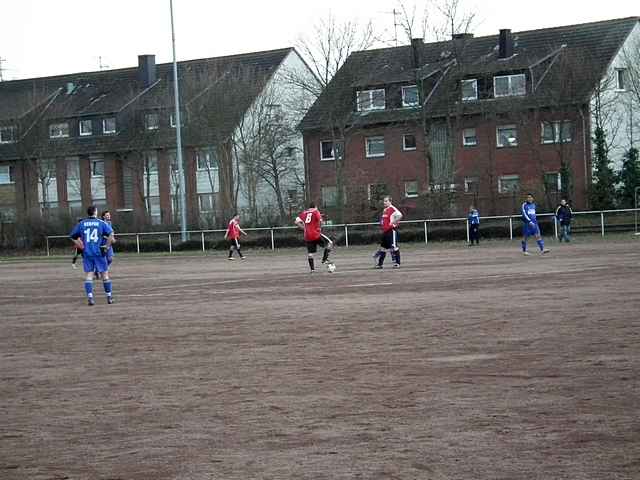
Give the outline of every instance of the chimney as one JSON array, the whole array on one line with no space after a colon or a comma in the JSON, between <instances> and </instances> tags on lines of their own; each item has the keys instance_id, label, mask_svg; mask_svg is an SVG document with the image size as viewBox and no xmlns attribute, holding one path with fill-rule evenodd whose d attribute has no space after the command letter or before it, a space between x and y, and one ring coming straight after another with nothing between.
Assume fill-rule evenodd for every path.
<instances>
[{"instance_id":1,"label":"chimney","mask_svg":"<svg viewBox=\"0 0 640 480\"><path fill-rule=\"evenodd\" d=\"M456 56L459 55L466 45L474 36L472 33L456 33L452 35L453 46L455 50Z\"/></svg>"},{"instance_id":2,"label":"chimney","mask_svg":"<svg viewBox=\"0 0 640 480\"><path fill-rule=\"evenodd\" d=\"M456 33L452 35L452 39L455 40L468 40L473 38L475 34L471 33Z\"/></svg>"},{"instance_id":3,"label":"chimney","mask_svg":"<svg viewBox=\"0 0 640 480\"><path fill-rule=\"evenodd\" d=\"M155 82L157 77L156 72L155 55L138 55L138 79L144 88L148 87Z\"/></svg>"},{"instance_id":4,"label":"chimney","mask_svg":"<svg viewBox=\"0 0 640 480\"><path fill-rule=\"evenodd\" d=\"M413 68L421 68L421 50L424 43L422 38L413 38L411 41L412 52L413 64Z\"/></svg>"},{"instance_id":5,"label":"chimney","mask_svg":"<svg viewBox=\"0 0 640 480\"><path fill-rule=\"evenodd\" d=\"M502 59L511 57L514 52L514 44L510 29L501 29L499 35L499 55L498 57Z\"/></svg>"}]
</instances>

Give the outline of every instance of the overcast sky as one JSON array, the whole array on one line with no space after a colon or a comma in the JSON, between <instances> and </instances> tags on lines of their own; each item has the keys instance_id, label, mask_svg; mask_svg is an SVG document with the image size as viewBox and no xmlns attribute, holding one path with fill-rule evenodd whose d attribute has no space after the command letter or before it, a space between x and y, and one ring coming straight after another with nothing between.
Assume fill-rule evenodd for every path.
<instances>
[{"instance_id":1,"label":"overcast sky","mask_svg":"<svg viewBox=\"0 0 640 480\"><path fill-rule=\"evenodd\" d=\"M49 0L1 0L0 21L0 55L5 80L98 70L100 60L111 68L136 66L138 54L155 54L158 63L171 61L171 46L169 0L65 0L57 2ZM242 0L230 1L208 0L173 0L178 61L294 46L297 38L320 17L326 17L330 11L339 20L356 19L364 23L371 18L379 31L392 41L394 18L391 11L399 6L395 0L326 0L319 2L300 0ZM640 0L583 1L571 0L463 0L466 9L476 13L477 18L473 32L476 36L495 34L501 27L517 31L640 15ZM412 5L414 0L405 0L405 5ZM425 2L415 2L422 8Z\"/></svg>"}]
</instances>

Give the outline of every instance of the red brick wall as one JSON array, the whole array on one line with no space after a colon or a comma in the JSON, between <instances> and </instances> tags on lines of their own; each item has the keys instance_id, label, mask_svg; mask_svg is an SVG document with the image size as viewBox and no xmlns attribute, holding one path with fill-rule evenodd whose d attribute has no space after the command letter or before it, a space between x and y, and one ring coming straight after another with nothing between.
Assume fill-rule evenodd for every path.
<instances>
[{"instance_id":1,"label":"red brick wall","mask_svg":"<svg viewBox=\"0 0 640 480\"><path fill-rule=\"evenodd\" d=\"M81 197L83 206L87 206L92 204L91 184L91 180L90 163L89 156L79 156L79 167L81 187Z\"/></svg>"},{"instance_id":2,"label":"red brick wall","mask_svg":"<svg viewBox=\"0 0 640 480\"><path fill-rule=\"evenodd\" d=\"M113 211L124 207L124 195L122 181L122 160L114 153L109 153L104 155L105 169L105 181L106 199L108 207Z\"/></svg>"},{"instance_id":3,"label":"red brick wall","mask_svg":"<svg viewBox=\"0 0 640 480\"><path fill-rule=\"evenodd\" d=\"M528 191L535 192L540 203L553 203L557 198L544 198L543 173L560 172L561 158L569 162L573 175L573 192L572 204L575 209L586 209L586 180L590 177L590 153L589 124L583 129L582 117L576 112L557 114L539 112L517 120L487 120L480 117L467 117L454 134L455 183L459 185L456 195L456 209L458 216L466 212L470 203L478 203L485 215L514 213L514 207L520 204L522 196ZM428 188L428 161L421 127L395 126L373 128L355 132L347 139L343 175L347 189L346 221L366 220L370 213L356 206L363 203L361 196L366 194L366 185L372 183L385 183L397 206L417 215L425 214L420 208L422 199L404 199L404 181L417 180L421 193ZM320 140L330 140L332 136L308 131L304 136L306 159L308 169L310 198L321 205L321 186L336 186L336 161L320 161ZM549 121L573 120L572 142L563 144L541 144L541 124L542 120ZM496 148L496 126L518 123L518 147ZM385 156L381 158L365 158L365 136L385 135ZM502 194L498 192L498 178L504 175L520 175L521 192L517 194ZM462 147L462 128L476 127L478 146ZM464 193L464 177L480 177L480 190L477 196ZM417 146L415 151L402 151L402 134L415 133ZM358 195L357 187L361 187Z\"/></svg>"},{"instance_id":4,"label":"red brick wall","mask_svg":"<svg viewBox=\"0 0 640 480\"><path fill-rule=\"evenodd\" d=\"M172 207L170 193L170 171L169 158L167 150L162 149L157 151L158 159L158 177L160 198L161 218L163 223L167 224L172 223Z\"/></svg>"},{"instance_id":5,"label":"red brick wall","mask_svg":"<svg viewBox=\"0 0 640 480\"><path fill-rule=\"evenodd\" d=\"M356 132L349 137L345 143L345 155L343 175L347 196L347 218L353 220L367 220L374 214L370 208L366 197L368 184L386 184L389 194L394 197L394 203L399 206L405 205L411 208L416 200L404 198L404 181L417 181L420 190L427 188L428 166L425 159L423 134L421 128L414 125L407 126L379 127ZM320 206L322 201L321 186L336 186L336 160L320 161L320 141L331 140L331 135L315 134L304 134L305 150L308 156L306 160L309 169L308 174L310 182L310 197ZM366 158L365 138L372 136L385 136L385 157ZM413 134L416 138L416 151L403 151L402 138L403 134Z\"/></svg>"}]
</instances>

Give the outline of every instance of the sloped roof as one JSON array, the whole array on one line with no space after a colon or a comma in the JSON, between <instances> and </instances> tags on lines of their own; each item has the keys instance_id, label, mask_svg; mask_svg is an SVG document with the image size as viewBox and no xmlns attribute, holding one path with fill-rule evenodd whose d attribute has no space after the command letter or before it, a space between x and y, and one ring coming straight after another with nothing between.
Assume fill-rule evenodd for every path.
<instances>
[{"instance_id":1,"label":"sloped roof","mask_svg":"<svg viewBox=\"0 0 640 480\"><path fill-rule=\"evenodd\" d=\"M506 59L498 58L498 35L419 44L419 69L414 69L413 50L411 45L355 52L351 55L301 122L301 129L327 128L329 120L342 119L346 123L359 124L361 114L353 112L354 89L406 82L416 82L417 75L421 80L431 76L434 80L425 84L425 98L429 98L424 113L429 116L445 115L460 98L459 78L490 77L496 74L529 70L534 77L535 92L520 100L540 106L550 101L559 88L564 88L564 102L585 102L590 96L595 86L631 31L640 22L640 17L626 18L512 33L514 44L514 55ZM468 113L484 108L483 101L465 103L463 112ZM570 92L565 83L568 70L571 74L572 83ZM407 111L408 119L413 113Z\"/></svg>"},{"instance_id":2,"label":"sloped roof","mask_svg":"<svg viewBox=\"0 0 640 480\"><path fill-rule=\"evenodd\" d=\"M38 111L38 120L46 122L62 119L117 114L131 108L139 110L173 108L174 102L173 83L173 64L156 64L157 81L146 89L139 79L137 67L102 71L78 73L47 77L0 82L0 123L29 122L28 116ZM182 107L204 110L215 113L215 121L207 122L218 130L217 136L228 135L271 77L293 48L274 50L178 62L178 75L180 79ZM136 132L123 132L123 134L102 139L95 138L96 145L91 146L90 139L83 139L83 144L90 150L101 142L106 142L105 148L114 148L114 142L122 141ZM70 143L69 149L77 148Z\"/></svg>"}]
</instances>

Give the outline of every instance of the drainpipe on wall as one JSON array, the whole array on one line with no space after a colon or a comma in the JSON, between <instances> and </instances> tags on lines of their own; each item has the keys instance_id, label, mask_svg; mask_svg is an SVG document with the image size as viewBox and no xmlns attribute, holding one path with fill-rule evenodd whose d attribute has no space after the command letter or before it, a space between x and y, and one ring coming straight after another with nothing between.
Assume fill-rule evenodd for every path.
<instances>
[{"instance_id":1,"label":"drainpipe on wall","mask_svg":"<svg viewBox=\"0 0 640 480\"><path fill-rule=\"evenodd\" d=\"M586 132L586 119L582 107L579 110L582 121L583 143L583 157L584 179L584 186L585 198L587 205L589 205L588 196L588 183L589 173L587 167L587 156L586 147L587 143L586 138L587 133Z\"/></svg>"}]
</instances>

